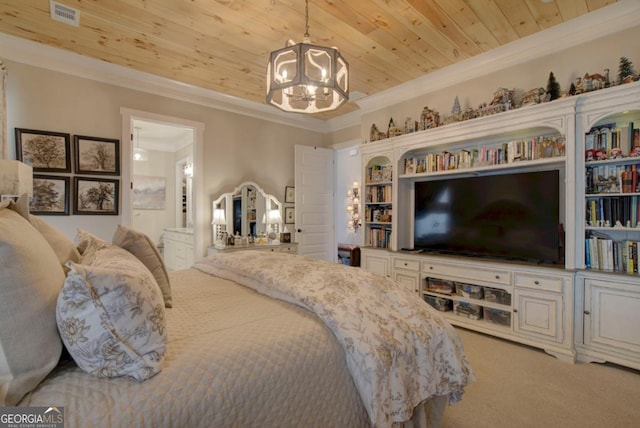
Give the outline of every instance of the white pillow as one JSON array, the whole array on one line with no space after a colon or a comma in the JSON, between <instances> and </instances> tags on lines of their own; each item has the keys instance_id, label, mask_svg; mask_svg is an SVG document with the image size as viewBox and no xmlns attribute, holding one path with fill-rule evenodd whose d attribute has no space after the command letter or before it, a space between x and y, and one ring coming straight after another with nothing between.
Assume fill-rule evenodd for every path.
<instances>
[{"instance_id":1,"label":"white pillow","mask_svg":"<svg viewBox=\"0 0 640 428\"><path fill-rule=\"evenodd\" d=\"M163 260L156 247L151 240L146 234L133 230L119 224L112 238L113 243L128 251L138 258L150 271L153 275L162 293L166 307L170 309L173 305L169 277Z\"/></svg>"},{"instance_id":2,"label":"white pillow","mask_svg":"<svg viewBox=\"0 0 640 428\"><path fill-rule=\"evenodd\" d=\"M63 347L55 323L56 297L64 281L64 271L54 251L38 231L31 225L27 219L11 209L6 209L7 204L0 204L0 406L15 406L23 396L37 386L57 364Z\"/></svg>"},{"instance_id":3,"label":"white pillow","mask_svg":"<svg viewBox=\"0 0 640 428\"><path fill-rule=\"evenodd\" d=\"M56 317L61 337L69 352L80 368L89 373L102 378L124 376L143 381L161 371L166 347L167 335L165 321L164 302L160 291L151 273L134 255L114 245L98 243L99 248L95 248L96 240L93 246L90 242L79 264L71 262L66 264L70 269L58 298Z\"/></svg>"}]
</instances>

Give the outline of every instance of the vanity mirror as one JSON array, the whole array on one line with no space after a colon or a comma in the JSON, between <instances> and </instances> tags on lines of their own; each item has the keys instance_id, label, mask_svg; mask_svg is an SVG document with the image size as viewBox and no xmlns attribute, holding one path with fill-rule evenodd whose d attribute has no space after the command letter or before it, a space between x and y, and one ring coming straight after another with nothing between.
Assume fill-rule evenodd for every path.
<instances>
[{"instance_id":1,"label":"vanity mirror","mask_svg":"<svg viewBox=\"0 0 640 428\"><path fill-rule=\"evenodd\" d=\"M222 232L228 235L240 235L241 237L265 235L269 235L270 243L277 243L278 233L282 231L282 205L278 199L267 193L254 182L244 182L235 188L233 192L223 194L212 203L212 213L216 213L216 209L224 211L224 224ZM220 213L213 220L220 224ZM216 242L216 227L214 227L214 234L212 242Z\"/></svg>"}]
</instances>

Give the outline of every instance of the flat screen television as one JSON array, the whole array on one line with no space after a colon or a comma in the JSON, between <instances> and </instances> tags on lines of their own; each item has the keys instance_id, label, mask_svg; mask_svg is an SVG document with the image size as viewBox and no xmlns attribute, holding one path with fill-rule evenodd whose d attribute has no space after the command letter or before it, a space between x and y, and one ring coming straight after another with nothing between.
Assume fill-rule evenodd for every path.
<instances>
[{"instance_id":1,"label":"flat screen television","mask_svg":"<svg viewBox=\"0 0 640 428\"><path fill-rule=\"evenodd\" d=\"M414 249L475 257L488 257L545 264L562 264L559 211L559 170L499 174L415 182Z\"/></svg>"}]
</instances>

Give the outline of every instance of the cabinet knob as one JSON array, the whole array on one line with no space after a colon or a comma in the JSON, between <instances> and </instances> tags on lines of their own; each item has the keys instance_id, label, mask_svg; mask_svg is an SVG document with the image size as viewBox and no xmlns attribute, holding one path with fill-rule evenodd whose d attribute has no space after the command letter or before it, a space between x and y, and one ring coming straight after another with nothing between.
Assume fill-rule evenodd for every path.
<instances>
[{"instance_id":1,"label":"cabinet knob","mask_svg":"<svg viewBox=\"0 0 640 428\"><path fill-rule=\"evenodd\" d=\"M408 266L408 262L407 264L405 261L404 266Z\"/></svg>"},{"instance_id":2,"label":"cabinet knob","mask_svg":"<svg viewBox=\"0 0 640 428\"><path fill-rule=\"evenodd\" d=\"M500 275L496 275L495 278L496 279L500 279Z\"/></svg>"},{"instance_id":3,"label":"cabinet knob","mask_svg":"<svg viewBox=\"0 0 640 428\"><path fill-rule=\"evenodd\" d=\"M539 281L537 280L535 280L534 283L535 285L539 285Z\"/></svg>"},{"instance_id":4,"label":"cabinet knob","mask_svg":"<svg viewBox=\"0 0 640 428\"><path fill-rule=\"evenodd\" d=\"M429 266L429 269L432 270L433 270L433 266Z\"/></svg>"},{"instance_id":5,"label":"cabinet knob","mask_svg":"<svg viewBox=\"0 0 640 428\"><path fill-rule=\"evenodd\" d=\"M513 311L515 313L519 312L518 311L517 308L514 308Z\"/></svg>"},{"instance_id":6,"label":"cabinet knob","mask_svg":"<svg viewBox=\"0 0 640 428\"><path fill-rule=\"evenodd\" d=\"M586 310L584 311L584 315L590 315L590 311Z\"/></svg>"}]
</instances>

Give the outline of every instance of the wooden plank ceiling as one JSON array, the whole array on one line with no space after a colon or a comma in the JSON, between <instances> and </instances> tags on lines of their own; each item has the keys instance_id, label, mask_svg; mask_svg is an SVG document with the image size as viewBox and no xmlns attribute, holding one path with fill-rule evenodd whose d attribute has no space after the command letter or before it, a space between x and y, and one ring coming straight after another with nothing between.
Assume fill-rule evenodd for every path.
<instances>
[{"instance_id":1,"label":"wooden plank ceiling","mask_svg":"<svg viewBox=\"0 0 640 428\"><path fill-rule=\"evenodd\" d=\"M305 0L58 0L62 4L80 10L79 28L51 20L49 0L0 0L0 32L68 50L79 54L264 104L266 64L270 51L283 47L288 39L300 42L305 31ZM309 0L309 31L312 44L338 47L350 65L350 90L370 95L413 79L438 69L548 28L615 2L610 0ZM352 102L335 112L320 114L317 118L326 119L355 110L357 106Z\"/></svg>"}]
</instances>

